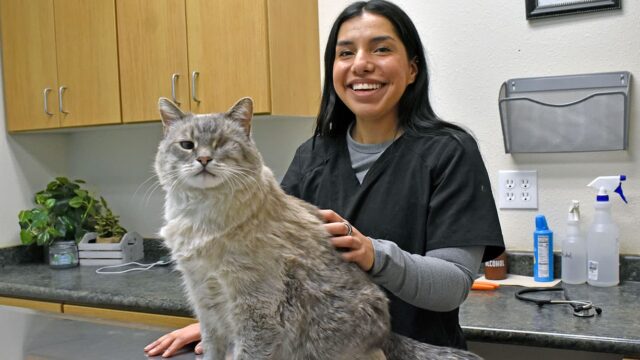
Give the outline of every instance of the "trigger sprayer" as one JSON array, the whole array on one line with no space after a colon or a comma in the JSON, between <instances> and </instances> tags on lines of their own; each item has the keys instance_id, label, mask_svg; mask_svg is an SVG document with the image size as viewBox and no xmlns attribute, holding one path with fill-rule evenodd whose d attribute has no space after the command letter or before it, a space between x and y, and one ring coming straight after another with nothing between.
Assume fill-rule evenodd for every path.
<instances>
[{"instance_id":1,"label":"trigger sprayer","mask_svg":"<svg viewBox=\"0 0 640 360\"><path fill-rule=\"evenodd\" d=\"M609 201L609 193L614 192L618 194L626 204L627 203L622 187L622 181L627 180L625 175L599 177L587 185L598 190L596 198L594 218L587 235L587 253L588 257L587 266L587 281L590 285L602 287L614 286L619 283L619 229L612 219L611 210L611 205Z\"/></svg>"}]
</instances>

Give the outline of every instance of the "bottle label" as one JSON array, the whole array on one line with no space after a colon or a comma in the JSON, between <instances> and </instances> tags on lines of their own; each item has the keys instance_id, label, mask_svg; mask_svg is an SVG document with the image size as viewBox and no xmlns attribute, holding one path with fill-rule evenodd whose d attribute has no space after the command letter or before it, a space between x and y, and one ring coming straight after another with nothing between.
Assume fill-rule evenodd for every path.
<instances>
[{"instance_id":1,"label":"bottle label","mask_svg":"<svg viewBox=\"0 0 640 360\"><path fill-rule=\"evenodd\" d=\"M538 264L538 277L544 278L549 277L549 260L550 262L549 255L549 236L544 235L540 235L538 238L537 258Z\"/></svg>"},{"instance_id":2,"label":"bottle label","mask_svg":"<svg viewBox=\"0 0 640 360\"><path fill-rule=\"evenodd\" d=\"M588 261L588 279L591 280L597 281L598 279L598 267L599 263L596 261L589 260L591 261Z\"/></svg>"}]
</instances>

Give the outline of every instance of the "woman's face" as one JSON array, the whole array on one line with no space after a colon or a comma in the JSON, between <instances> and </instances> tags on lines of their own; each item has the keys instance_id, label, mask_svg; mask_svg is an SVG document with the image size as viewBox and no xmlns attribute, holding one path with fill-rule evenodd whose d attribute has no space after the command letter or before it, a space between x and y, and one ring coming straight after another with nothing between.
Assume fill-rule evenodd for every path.
<instances>
[{"instance_id":1,"label":"woman's face","mask_svg":"<svg viewBox=\"0 0 640 360\"><path fill-rule=\"evenodd\" d=\"M361 15L344 22L339 29L336 47L336 53L333 65L333 83L338 96L360 121L397 121L398 103L408 85L414 81L417 73L417 67L414 61L410 61L407 57L405 46L395 32L392 23L383 16L365 12Z\"/></svg>"}]
</instances>

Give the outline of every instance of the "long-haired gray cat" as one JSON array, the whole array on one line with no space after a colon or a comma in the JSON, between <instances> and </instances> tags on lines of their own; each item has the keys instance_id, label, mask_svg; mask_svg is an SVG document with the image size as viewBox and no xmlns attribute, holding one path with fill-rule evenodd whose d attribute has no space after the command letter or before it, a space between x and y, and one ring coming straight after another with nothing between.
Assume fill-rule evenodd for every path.
<instances>
[{"instance_id":1,"label":"long-haired gray cat","mask_svg":"<svg viewBox=\"0 0 640 360\"><path fill-rule=\"evenodd\" d=\"M201 115L185 114L168 99L160 99L159 106L165 130L155 161L155 170L166 193L165 222L161 234L183 276L187 292L201 326L205 359L224 359L227 347L233 344L233 357L238 360L275 359L290 360L385 359L478 359L475 355L459 350L423 344L389 332L390 321L386 296L355 264L344 262L332 247L316 208L283 192L270 170L266 167L250 136L253 103L251 99L243 98L226 113Z\"/></svg>"}]
</instances>

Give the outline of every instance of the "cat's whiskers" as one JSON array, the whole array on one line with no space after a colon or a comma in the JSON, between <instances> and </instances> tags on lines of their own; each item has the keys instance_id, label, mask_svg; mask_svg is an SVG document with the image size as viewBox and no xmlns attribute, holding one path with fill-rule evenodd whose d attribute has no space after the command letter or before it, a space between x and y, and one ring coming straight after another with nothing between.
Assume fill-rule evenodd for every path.
<instances>
[{"instance_id":1,"label":"cat's whiskers","mask_svg":"<svg viewBox=\"0 0 640 360\"><path fill-rule=\"evenodd\" d=\"M162 181L158 178L145 192L143 199L144 199L145 207L148 206L148 202L149 202L153 194L158 188L162 186ZM169 171L165 174L165 181L169 182L170 181L174 181L180 174L181 169L177 169Z\"/></svg>"}]
</instances>

